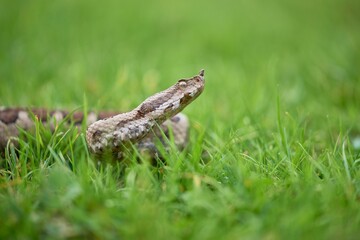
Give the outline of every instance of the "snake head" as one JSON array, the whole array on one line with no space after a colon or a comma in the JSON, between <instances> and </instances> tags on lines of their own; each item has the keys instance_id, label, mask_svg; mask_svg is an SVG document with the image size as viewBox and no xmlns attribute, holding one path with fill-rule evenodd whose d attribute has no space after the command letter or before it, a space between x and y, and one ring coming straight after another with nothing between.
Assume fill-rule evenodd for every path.
<instances>
[{"instance_id":1,"label":"snake head","mask_svg":"<svg viewBox=\"0 0 360 240\"><path fill-rule=\"evenodd\" d=\"M180 79L176 85L177 85L182 94L181 93L180 101L180 105L183 106L182 109L198 97L202 92L204 88L205 82L204 74L204 70L201 70L199 74L199 75L193 77L188 79Z\"/></svg>"},{"instance_id":2,"label":"snake head","mask_svg":"<svg viewBox=\"0 0 360 240\"><path fill-rule=\"evenodd\" d=\"M204 76L204 70L201 70L199 74L191 78L185 79L181 79L171 87L148 98L134 110L139 116L146 117L153 119L160 123L166 119L171 117L175 115L181 111L201 94L204 88L205 81Z\"/></svg>"}]
</instances>

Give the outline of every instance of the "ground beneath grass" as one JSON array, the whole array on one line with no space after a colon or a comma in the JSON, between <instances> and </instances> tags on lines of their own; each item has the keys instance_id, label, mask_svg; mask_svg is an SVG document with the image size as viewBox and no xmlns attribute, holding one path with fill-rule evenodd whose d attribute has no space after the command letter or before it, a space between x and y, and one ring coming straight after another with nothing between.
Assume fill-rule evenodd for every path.
<instances>
[{"instance_id":1,"label":"ground beneath grass","mask_svg":"<svg viewBox=\"0 0 360 240\"><path fill-rule=\"evenodd\" d=\"M113 239L357 239L360 234L360 31L359 2L354 0L286 1L183 1L171 2L162 0L121 2L117 1L15 1L2 2L0 9L0 106L42 106L51 108L126 110L135 107L146 97L171 85L178 79L195 75L203 67L206 72L206 87L204 93L184 111L191 119L190 145L183 153L174 149L166 155L166 163L159 162L154 166L145 161L136 161L136 155L120 163L104 163L88 154L83 133L72 126L69 130L60 124L54 134L39 124L36 133L22 140L19 149L9 149L0 160L0 239L69 238Z\"/></svg>"}]
</instances>

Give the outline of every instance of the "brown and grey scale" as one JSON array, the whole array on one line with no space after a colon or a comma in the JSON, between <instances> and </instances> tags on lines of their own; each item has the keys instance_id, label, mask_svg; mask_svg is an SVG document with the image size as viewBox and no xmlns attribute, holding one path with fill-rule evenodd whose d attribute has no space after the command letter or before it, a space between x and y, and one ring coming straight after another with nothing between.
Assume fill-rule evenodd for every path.
<instances>
[{"instance_id":1,"label":"brown and grey scale","mask_svg":"<svg viewBox=\"0 0 360 240\"><path fill-rule=\"evenodd\" d=\"M86 123L88 127L86 134L86 139L90 152L100 156L105 151L110 151L117 156L121 156L122 147L131 144L135 145L140 151L145 150L155 153L155 139L158 139L166 145L162 135L168 136L171 128L175 145L180 149L184 148L188 142L189 120L181 111L202 93L205 82L203 69L198 75L188 79L182 79L167 89L151 96L142 102L138 107L131 111L125 113L111 112L101 112L98 114L91 112L87 114ZM69 113L68 111L60 110L51 111L41 108L12 108L0 107L0 153L12 139L18 137L19 133L19 128L29 131L34 128L34 117L45 123L48 122L52 130L54 129L53 122L48 120L54 118L57 122L66 120L80 126L84 120L84 114L80 112ZM15 145L17 141L13 141Z\"/></svg>"}]
</instances>

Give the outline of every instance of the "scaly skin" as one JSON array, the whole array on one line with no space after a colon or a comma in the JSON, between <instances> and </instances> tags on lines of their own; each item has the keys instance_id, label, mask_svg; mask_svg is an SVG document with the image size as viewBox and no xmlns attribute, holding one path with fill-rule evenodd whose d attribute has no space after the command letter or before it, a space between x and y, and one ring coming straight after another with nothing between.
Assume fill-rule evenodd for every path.
<instances>
[{"instance_id":1,"label":"scaly skin","mask_svg":"<svg viewBox=\"0 0 360 240\"><path fill-rule=\"evenodd\" d=\"M118 152L121 147L131 142L134 143L138 142L151 132L154 126L160 125L166 120L174 116L181 111L201 94L204 88L205 81L204 76L204 71L202 70L198 75L188 79L182 79L172 86L167 89L148 98L132 111L114 116L106 119L100 120L90 125L87 131L86 136L87 141L90 151L96 154L100 154L108 149L113 149L112 152Z\"/></svg>"},{"instance_id":2,"label":"scaly skin","mask_svg":"<svg viewBox=\"0 0 360 240\"><path fill-rule=\"evenodd\" d=\"M105 152L111 152L116 156L121 156L122 147L130 144L134 144L140 149L151 149L155 148L154 138L162 138L161 130L167 135L170 128L173 130L175 144L181 149L186 145L189 125L187 117L180 112L201 94L204 88L204 71L202 70L198 75L188 79L182 79L172 86L165 90L151 96L141 103L138 107L131 111L126 113L104 112L97 114L93 112L88 113L86 124L89 126L86 133L86 138L90 152L99 155ZM4 150L9 140L18 137L19 133L18 127L27 131L34 129L33 115L45 123L50 118L55 118L58 122L69 116L69 120L74 122L76 125L80 125L84 119L84 115L78 111L69 115L69 112L60 110L52 111L40 108L8 108L0 107L0 152ZM17 141L12 141L15 145Z\"/></svg>"}]
</instances>

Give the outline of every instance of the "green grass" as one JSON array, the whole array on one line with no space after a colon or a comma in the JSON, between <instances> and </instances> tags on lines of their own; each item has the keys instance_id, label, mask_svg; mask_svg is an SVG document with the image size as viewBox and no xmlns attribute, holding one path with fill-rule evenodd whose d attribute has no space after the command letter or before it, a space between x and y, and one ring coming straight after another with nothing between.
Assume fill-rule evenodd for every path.
<instances>
[{"instance_id":1,"label":"green grass","mask_svg":"<svg viewBox=\"0 0 360 240\"><path fill-rule=\"evenodd\" d=\"M68 130L60 126L53 135L44 126L38 125L38 132L22 141L18 156L11 147L5 157L0 159L0 239L50 238L202 239L356 239L360 234L360 137L360 80L359 73L360 59L359 2L355 0L285 1L164 1L79 1L15 1L2 1L0 11L0 106L39 106L74 109L80 108L121 110L134 108L146 97L173 84L177 79L194 75L203 67L206 72L206 87L204 93L184 111L192 118L190 145L186 152L170 151L166 164L137 163L132 157L126 163L100 164L88 154L83 134L72 128Z\"/></svg>"}]
</instances>

